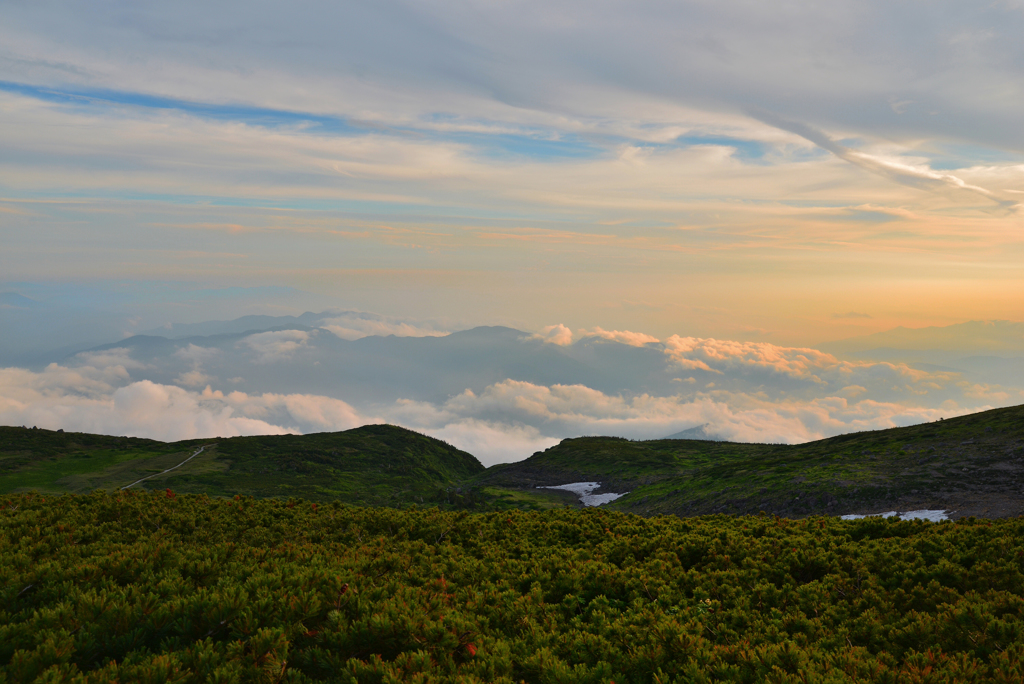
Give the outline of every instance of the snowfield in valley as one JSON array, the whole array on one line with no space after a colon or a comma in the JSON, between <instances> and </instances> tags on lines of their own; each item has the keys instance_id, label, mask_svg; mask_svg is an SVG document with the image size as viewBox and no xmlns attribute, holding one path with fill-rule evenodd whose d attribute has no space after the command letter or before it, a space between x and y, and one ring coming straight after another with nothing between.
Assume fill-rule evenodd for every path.
<instances>
[{"instance_id":1,"label":"snowfield in valley","mask_svg":"<svg viewBox=\"0 0 1024 684\"><path fill-rule=\"evenodd\" d=\"M616 500L629 492L615 493L593 494L592 492L600 487L602 483L596 482L577 482L554 486L542 486L537 488L555 489L569 491L577 495L584 506L598 506Z\"/></svg>"}]
</instances>

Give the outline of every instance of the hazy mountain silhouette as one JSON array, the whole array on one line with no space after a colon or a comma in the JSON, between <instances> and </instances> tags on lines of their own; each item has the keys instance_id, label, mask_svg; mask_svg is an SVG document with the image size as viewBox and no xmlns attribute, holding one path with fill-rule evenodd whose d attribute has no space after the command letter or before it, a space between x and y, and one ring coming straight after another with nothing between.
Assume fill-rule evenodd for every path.
<instances>
[{"instance_id":1,"label":"hazy mountain silhouette","mask_svg":"<svg viewBox=\"0 0 1024 684\"><path fill-rule=\"evenodd\" d=\"M703 424L667 436L662 439L683 439L694 440L717 441L725 441L719 436L709 431L710 424Z\"/></svg>"},{"instance_id":2,"label":"hazy mountain silhouette","mask_svg":"<svg viewBox=\"0 0 1024 684\"><path fill-rule=\"evenodd\" d=\"M439 337L370 336L355 340L342 339L324 329L293 325L260 330L173 339L152 335L138 335L90 349L89 354L123 348L147 368L132 375L170 384L192 369L224 381L243 377L237 388L245 391L322 394L359 402L389 402L399 398L439 402L467 390L480 391L492 384L510 379L548 386L581 384L607 393L671 392L677 389L665 371L667 357L657 349L643 349L601 339L586 339L566 347L541 342L525 332L505 327L480 327ZM307 336L295 349L271 356L253 347L260 338L292 330Z\"/></svg>"}]
</instances>

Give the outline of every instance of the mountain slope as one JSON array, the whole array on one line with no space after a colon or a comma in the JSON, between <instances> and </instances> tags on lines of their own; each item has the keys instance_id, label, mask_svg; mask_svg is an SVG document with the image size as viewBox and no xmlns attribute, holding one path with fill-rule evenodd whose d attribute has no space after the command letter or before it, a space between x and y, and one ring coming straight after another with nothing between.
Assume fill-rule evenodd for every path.
<instances>
[{"instance_id":1,"label":"mountain slope","mask_svg":"<svg viewBox=\"0 0 1024 684\"><path fill-rule=\"evenodd\" d=\"M34 490L57 493L115 489L151 475L136 488L159 489L227 496L238 494L262 497L299 497L318 500L338 499L371 505L399 505L445 499L446 489L485 470L476 458L441 441L396 426L370 425L343 432L196 440L167 444L150 440L55 432L22 428L0 427L0 492ZM205 450L182 467L166 474L162 472L184 461L202 445Z\"/></svg>"},{"instance_id":2,"label":"mountain slope","mask_svg":"<svg viewBox=\"0 0 1024 684\"><path fill-rule=\"evenodd\" d=\"M602 482L604 492L630 493L607 506L646 515L663 514L691 515L717 513L755 514L761 511L792 517L816 514L868 513L929 508L957 511L956 517L971 515L1002 517L1024 514L1024 407L1018 406L909 427L850 434L799 445L769 445L670 439L632 442L624 439L590 437L571 439L518 463L493 467L475 479L476 486L528 491L535 487L587 481Z\"/></svg>"},{"instance_id":3,"label":"mountain slope","mask_svg":"<svg viewBox=\"0 0 1024 684\"><path fill-rule=\"evenodd\" d=\"M954 516L1006 517L1024 514L1024 405L909 427L856 433L799 445L772 445L669 439L636 442L607 436L570 439L520 462L485 468L472 456L436 439L391 425L370 425L343 432L195 440L167 444L150 440L0 427L0 493L30 490L57 493L115 489L152 475L136 487L224 496L291 497L399 507L416 502L475 508L545 508L578 504L572 494L540 488L576 482L600 482L602 492L629 493L607 507L642 514L772 513L788 517L822 514L834 515L928 508L955 511ZM179 469L162 472L183 462L201 446L207 448Z\"/></svg>"}]
</instances>

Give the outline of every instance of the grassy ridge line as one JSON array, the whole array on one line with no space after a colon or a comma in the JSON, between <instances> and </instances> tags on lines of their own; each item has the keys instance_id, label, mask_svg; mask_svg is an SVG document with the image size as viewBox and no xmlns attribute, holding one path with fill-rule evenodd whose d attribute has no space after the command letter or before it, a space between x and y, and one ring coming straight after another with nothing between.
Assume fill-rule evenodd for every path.
<instances>
[{"instance_id":1,"label":"grassy ridge line","mask_svg":"<svg viewBox=\"0 0 1024 684\"><path fill-rule=\"evenodd\" d=\"M818 518L796 521L769 517L645 518L598 509L474 514L426 509L404 510L238 498L128 493L48 497L24 495L0 497L0 681L162 682L563 682L567 683L734 682L1018 683L1024 680L1024 574L1024 521L932 523Z\"/></svg>"},{"instance_id":2,"label":"grassy ridge line","mask_svg":"<svg viewBox=\"0 0 1024 684\"><path fill-rule=\"evenodd\" d=\"M908 427L849 434L799 445L748 444L689 440L632 441L606 437L568 439L521 462L492 468L474 479L480 485L524 488L578 481L601 481L606 491L631 492L609 506L646 515L670 513L685 515L720 513L752 514L761 511L794 517L817 513L840 514L930 508L957 510L960 515L1010 516L1024 514L1024 407L1018 406Z\"/></svg>"},{"instance_id":3,"label":"grassy ridge line","mask_svg":"<svg viewBox=\"0 0 1024 684\"><path fill-rule=\"evenodd\" d=\"M396 426L370 425L339 433L225 438L186 441L169 444L147 440L0 427L0 491L35 490L57 493L117 489L148 475L157 475L135 486L156 489L172 487L177 491L226 496L238 494L266 497L300 497L322 500L334 499L376 505L405 505L415 502L440 501L457 496L455 484L485 470L476 458L441 441ZM181 469L163 475L163 471L183 461L201 445L212 445Z\"/></svg>"},{"instance_id":4,"label":"grassy ridge line","mask_svg":"<svg viewBox=\"0 0 1024 684\"><path fill-rule=\"evenodd\" d=\"M220 496L298 497L400 507L414 502L471 509L546 508L575 504L572 495L534 488L576 481L602 481L605 491L630 493L609 506L644 515L768 512L794 518L816 513L843 514L926 508L953 510L959 516L1007 517L1024 514L1024 407L1011 407L916 426L850 434L800 445L745 444L688 440L633 441L608 437L568 439L521 462L485 469L474 457L443 442L395 426L365 426L347 432L220 439L185 468L147 480L144 486ZM177 464L206 439L167 444L153 441L0 427L0 491L85 492L119 487Z\"/></svg>"}]
</instances>

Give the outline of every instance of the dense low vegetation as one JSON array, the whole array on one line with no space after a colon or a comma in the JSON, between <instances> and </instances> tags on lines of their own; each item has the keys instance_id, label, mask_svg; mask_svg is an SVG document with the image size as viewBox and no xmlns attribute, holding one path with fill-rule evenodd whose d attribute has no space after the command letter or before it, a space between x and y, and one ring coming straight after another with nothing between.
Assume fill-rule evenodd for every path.
<instances>
[{"instance_id":1,"label":"dense low vegetation","mask_svg":"<svg viewBox=\"0 0 1024 684\"><path fill-rule=\"evenodd\" d=\"M934 523L813 518L796 521L772 517L647 518L599 509L475 514L455 511L351 507L338 503L128 492L55 497L32 494L0 496L0 682L598 682L893 682L1024 682L1023 580L1024 522L1015 520Z\"/></svg>"}]
</instances>

